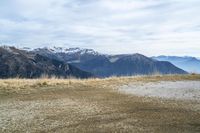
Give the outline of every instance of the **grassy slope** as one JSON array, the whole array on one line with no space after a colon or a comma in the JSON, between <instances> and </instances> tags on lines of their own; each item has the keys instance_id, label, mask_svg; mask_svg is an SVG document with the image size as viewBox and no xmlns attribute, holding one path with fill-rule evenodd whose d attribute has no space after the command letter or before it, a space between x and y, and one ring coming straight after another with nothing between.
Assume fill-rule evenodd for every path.
<instances>
[{"instance_id":1,"label":"grassy slope","mask_svg":"<svg viewBox=\"0 0 200 133\"><path fill-rule=\"evenodd\" d=\"M154 82L162 80L168 80L172 81L183 80L200 80L200 75L187 75L181 76L177 75L175 76L160 76L128 77L101 79L78 80L48 79L38 79L30 80L16 79L0 80L0 132L23 132L27 131L32 132L170 132L200 132L200 109L194 110L195 105L196 106L200 104L186 101L174 101L140 97L130 95L122 94L113 89L117 86L127 84L131 82Z\"/></svg>"}]
</instances>

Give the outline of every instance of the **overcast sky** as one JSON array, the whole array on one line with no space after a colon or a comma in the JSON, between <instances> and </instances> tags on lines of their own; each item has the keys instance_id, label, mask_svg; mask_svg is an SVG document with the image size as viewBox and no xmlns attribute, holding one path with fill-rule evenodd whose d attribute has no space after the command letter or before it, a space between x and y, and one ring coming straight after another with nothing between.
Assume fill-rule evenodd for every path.
<instances>
[{"instance_id":1,"label":"overcast sky","mask_svg":"<svg viewBox=\"0 0 200 133\"><path fill-rule=\"evenodd\" d=\"M50 46L79 47L88 48L92 48L100 52L112 54L127 53L141 53L148 56L157 55L187 55L200 57L200 0L0 0L0 44L11 44L17 46L39 47Z\"/></svg>"}]
</instances>

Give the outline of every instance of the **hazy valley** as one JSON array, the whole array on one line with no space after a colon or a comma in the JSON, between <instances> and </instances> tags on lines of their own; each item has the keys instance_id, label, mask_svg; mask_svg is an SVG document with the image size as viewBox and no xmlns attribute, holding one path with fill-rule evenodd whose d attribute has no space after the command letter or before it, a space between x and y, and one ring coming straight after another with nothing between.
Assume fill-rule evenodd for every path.
<instances>
[{"instance_id":1,"label":"hazy valley","mask_svg":"<svg viewBox=\"0 0 200 133\"><path fill-rule=\"evenodd\" d=\"M154 59L161 61L168 61L180 68L188 72L193 73L200 73L200 59L195 57L183 56L184 57L176 56L160 56L156 57L151 57Z\"/></svg>"}]
</instances>

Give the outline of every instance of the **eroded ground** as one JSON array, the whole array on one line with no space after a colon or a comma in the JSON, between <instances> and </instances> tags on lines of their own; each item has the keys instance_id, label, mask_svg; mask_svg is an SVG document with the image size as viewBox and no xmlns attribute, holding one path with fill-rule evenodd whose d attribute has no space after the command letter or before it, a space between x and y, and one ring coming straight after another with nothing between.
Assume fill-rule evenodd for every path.
<instances>
[{"instance_id":1,"label":"eroded ground","mask_svg":"<svg viewBox=\"0 0 200 133\"><path fill-rule=\"evenodd\" d=\"M189 82L199 81L199 76L193 76L173 77L167 76L169 77L164 77L114 78L109 79L77 80L57 80L52 79L48 80L0 80L0 132L53 132L64 132L98 132L134 132L171 133L175 132L188 133L196 133L200 132L200 115L199 102L196 100L177 100L154 98L122 93L117 89L118 87L138 83L153 84L159 81L163 82L187 80Z\"/></svg>"}]
</instances>

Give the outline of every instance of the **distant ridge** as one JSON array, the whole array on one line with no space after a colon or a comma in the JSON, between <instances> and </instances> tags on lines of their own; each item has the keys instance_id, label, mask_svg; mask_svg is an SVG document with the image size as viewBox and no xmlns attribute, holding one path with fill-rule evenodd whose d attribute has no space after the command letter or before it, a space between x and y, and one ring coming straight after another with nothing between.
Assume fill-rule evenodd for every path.
<instances>
[{"instance_id":1,"label":"distant ridge","mask_svg":"<svg viewBox=\"0 0 200 133\"><path fill-rule=\"evenodd\" d=\"M181 57L177 56L167 56L161 55L163 56L151 57L154 59L161 61L168 61L180 68L186 71L193 73L200 73L200 59L194 57L186 56Z\"/></svg>"},{"instance_id":2,"label":"distant ridge","mask_svg":"<svg viewBox=\"0 0 200 133\"><path fill-rule=\"evenodd\" d=\"M32 51L35 52L35 53L55 59L63 61L71 64L77 67L82 70L87 71L94 74L95 75L100 77L119 76L141 75L150 75L158 73L159 74L187 74L187 72L175 66L169 62L165 61L158 61L140 54L131 54L113 55L109 55L101 54L91 49L71 48L68 49L64 48L59 48L59 50L53 50L52 52L52 48L39 48L41 49L36 49Z\"/></svg>"}]
</instances>

